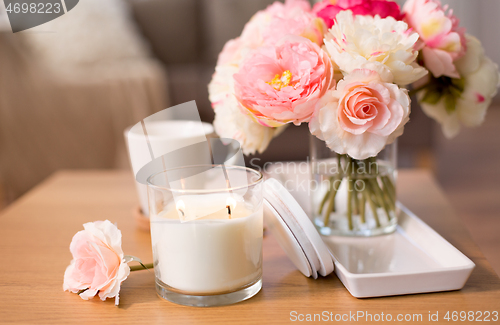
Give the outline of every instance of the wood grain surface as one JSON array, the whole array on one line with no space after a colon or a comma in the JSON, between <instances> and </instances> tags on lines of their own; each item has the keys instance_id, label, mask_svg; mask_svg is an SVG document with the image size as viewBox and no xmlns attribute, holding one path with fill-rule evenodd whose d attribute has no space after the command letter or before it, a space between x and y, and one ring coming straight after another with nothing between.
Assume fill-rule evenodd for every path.
<instances>
[{"instance_id":1,"label":"wood grain surface","mask_svg":"<svg viewBox=\"0 0 500 325\"><path fill-rule=\"evenodd\" d=\"M146 271L133 272L122 285L119 308L114 306L113 299L103 302L96 298L86 302L76 295L62 290L63 274L71 259L69 244L73 235L80 230L85 222L108 219L116 223L123 233L123 249L126 254L140 257L146 262L153 261L149 234L136 228L132 210L138 205L132 178L128 172L105 171L69 171L56 174L4 210L0 216L0 323L40 323L51 324L94 323L125 324L254 324L291 323L295 315L330 313L342 315L359 312L390 315L422 314L422 323L428 323L429 313L439 312L439 320L444 323L454 323L442 320L447 311L500 311L500 280L458 219L429 173L418 170L404 170L399 172L399 198L405 205L476 263L476 268L461 291L365 299L356 299L349 294L335 275L315 280L307 278L297 271L271 235L267 234L264 240L264 283L262 291L250 300L230 306L206 308L185 307L173 304L158 297L154 287L154 273ZM364 323L367 318L360 318L357 323ZM352 323L351 319L343 323Z\"/></svg>"}]
</instances>

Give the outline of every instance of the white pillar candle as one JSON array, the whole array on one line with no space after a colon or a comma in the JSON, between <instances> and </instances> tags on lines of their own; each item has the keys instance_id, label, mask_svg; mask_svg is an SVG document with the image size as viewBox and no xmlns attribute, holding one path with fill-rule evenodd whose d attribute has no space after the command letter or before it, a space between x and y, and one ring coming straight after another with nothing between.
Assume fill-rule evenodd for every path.
<instances>
[{"instance_id":1,"label":"white pillar candle","mask_svg":"<svg viewBox=\"0 0 500 325\"><path fill-rule=\"evenodd\" d=\"M214 133L213 125L207 123L196 121L167 120L163 121L147 121L144 125L147 130L147 138L142 124L138 123L124 131L125 138L128 148L129 155L134 177L135 178L140 169L152 160L151 153L155 157L159 157L167 153L199 143L203 143L207 141L207 137ZM203 164L210 163L210 155L207 144L206 150L201 150L194 156L187 157L184 155L179 154L175 159L171 159L165 167L169 169L185 165L187 161L195 161L199 164ZM147 189L146 185L136 182L137 191L143 214L149 216Z\"/></svg>"},{"instance_id":2,"label":"white pillar candle","mask_svg":"<svg viewBox=\"0 0 500 325\"><path fill-rule=\"evenodd\" d=\"M151 227L152 243L155 262L155 270L157 278L173 289L186 293L202 295L215 294L235 291L253 283L261 278L262 266L262 250L263 224L262 205L253 210L250 205L242 200L233 200L233 196L228 193L182 196L176 198L177 204L173 202L157 215L151 215ZM182 222L179 217L183 215L187 216L187 222ZM231 216L226 207L229 201ZM178 208L183 211L179 216ZM197 213L203 217L198 218Z\"/></svg>"}]
</instances>

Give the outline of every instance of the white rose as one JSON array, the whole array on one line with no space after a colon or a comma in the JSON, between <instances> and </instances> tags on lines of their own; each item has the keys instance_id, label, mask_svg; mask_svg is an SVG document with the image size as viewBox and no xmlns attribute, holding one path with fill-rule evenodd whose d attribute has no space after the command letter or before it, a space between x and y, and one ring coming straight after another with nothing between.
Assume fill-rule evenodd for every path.
<instances>
[{"instance_id":1,"label":"white rose","mask_svg":"<svg viewBox=\"0 0 500 325\"><path fill-rule=\"evenodd\" d=\"M277 128L265 127L256 122L250 117L241 112L239 108L239 103L233 94L228 94L225 99L213 104L216 116L213 123L216 133L222 138L228 138L236 140L239 142L245 155L254 154L257 152L261 153L266 150L273 137L279 134L284 127Z\"/></svg>"}]
</instances>

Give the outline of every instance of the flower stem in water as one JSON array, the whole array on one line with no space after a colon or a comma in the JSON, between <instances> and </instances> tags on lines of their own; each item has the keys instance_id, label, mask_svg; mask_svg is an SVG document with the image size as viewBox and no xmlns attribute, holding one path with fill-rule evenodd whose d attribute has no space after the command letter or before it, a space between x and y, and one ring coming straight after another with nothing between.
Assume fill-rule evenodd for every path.
<instances>
[{"instance_id":1,"label":"flower stem in water","mask_svg":"<svg viewBox=\"0 0 500 325\"><path fill-rule=\"evenodd\" d=\"M324 219L324 226L327 226L329 223L330 214L334 211L335 211L335 199L338 189L339 188L336 188L334 184L337 179L335 177L332 182L331 188L328 199L328 205Z\"/></svg>"},{"instance_id":2,"label":"flower stem in water","mask_svg":"<svg viewBox=\"0 0 500 325\"><path fill-rule=\"evenodd\" d=\"M359 205L361 221L364 225L366 222L365 207L366 205L365 198L362 191L360 191L361 195L359 202L360 206Z\"/></svg>"},{"instance_id":3,"label":"flower stem in water","mask_svg":"<svg viewBox=\"0 0 500 325\"><path fill-rule=\"evenodd\" d=\"M368 203L372 211L372 213L376 222L376 226L379 227L381 226L380 222L378 217L377 208L371 197L369 187L367 182L365 182L366 184L366 186L364 190L363 189L363 194L365 199Z\"/></svg>"},{"instance_id":4,"label":"flower stem in water","mask_svg":"<svg viewBox=\"0 0 500 325\"><path fill-rule=\"evenodd\" d=\"M323 208L326 203L327 202L334 185L334 176L331 176L329 179L329 188L325 194L321 202L319 207L318 214L321 215L323 210Z\"/></svg>"},{"instance_id":5,"label":"flower stem in water","mask_svg":"<svg viewBox=\"0 0 500 325\"><path fill-rule=\"evenodd\" d=\"M352 214L353 202L352 198L353 192L353 181L352 176L354 169L354 164L352 158L348 156L347 158L348 170L347 180L348 182L347 205L347 214L348 220L349 230L353 231L353 219Z\"/></svg>"}]
</instances>

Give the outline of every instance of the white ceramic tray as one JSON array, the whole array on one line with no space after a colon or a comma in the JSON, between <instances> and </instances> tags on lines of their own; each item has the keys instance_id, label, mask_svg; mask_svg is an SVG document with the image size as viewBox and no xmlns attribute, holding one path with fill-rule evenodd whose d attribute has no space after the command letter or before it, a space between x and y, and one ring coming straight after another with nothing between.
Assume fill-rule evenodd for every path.
<instances>
[{"instance_id":1,"label":"white ceramic tray","mask_svg":"<svg viewBox=\"0 0 500 325\"><path fill-rule=\"evenodd\" d=\"M400 203L397 204L401 211L396 232L390 235L367 238L359 238L332 236L322 238L329 248L334 260L335 272L346 288L354 297L361 298L456 290L462 289L475 266L473 262ZM309 197L306 193L299 191L290 192L306 212L310 211ZM301 175L295 174L291 177L283 174L279 176L269 174L282 182L307 180L307 175Z\"/></svg>"}]
</instances>

